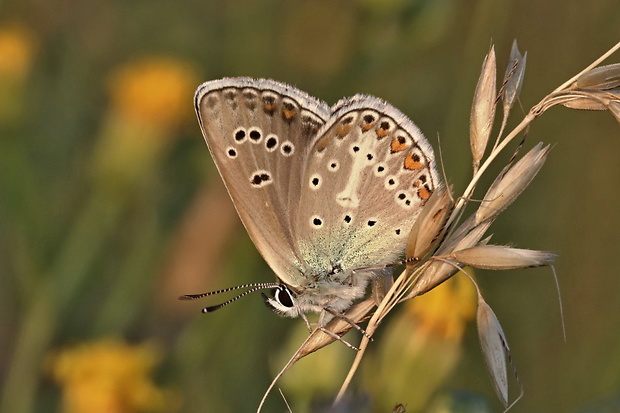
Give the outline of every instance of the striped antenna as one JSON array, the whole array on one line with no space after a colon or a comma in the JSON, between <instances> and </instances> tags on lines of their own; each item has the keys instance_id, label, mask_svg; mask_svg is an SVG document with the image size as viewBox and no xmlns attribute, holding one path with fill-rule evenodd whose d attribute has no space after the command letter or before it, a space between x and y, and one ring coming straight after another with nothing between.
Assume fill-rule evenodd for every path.
<instances>
[{"instance_id":1,"label":"striped antenna","mask_svg":"<svg viewBox=\"0 0 620 413\"><path fill-rule=\"evenodd\" d=\"M248 290L222 303L201 309L203 313L209 313L221 308L249 294L258 290L272 288L277 288L281 284L273 283L251 283L214 291L198 294L183 295L178 298L181 300L194 300L209 296L245 288L251 288Z\"/></svg>"}]
</instances>

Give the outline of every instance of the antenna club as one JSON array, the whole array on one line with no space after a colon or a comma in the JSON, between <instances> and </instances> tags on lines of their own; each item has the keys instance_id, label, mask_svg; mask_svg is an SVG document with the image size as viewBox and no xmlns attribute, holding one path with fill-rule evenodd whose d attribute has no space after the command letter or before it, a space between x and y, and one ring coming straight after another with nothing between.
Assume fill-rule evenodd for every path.
<instances>
[{"instance_id":1,"label":"antenna club","mask_svg":"<svg viewBox=\"0 0 620 413\"><path fill-rule=\"evenodd\" d=\"M196 297L191 295L182 295L177 298L180 300L191 300L196 299Z\"/></svg>"}]
</instances>

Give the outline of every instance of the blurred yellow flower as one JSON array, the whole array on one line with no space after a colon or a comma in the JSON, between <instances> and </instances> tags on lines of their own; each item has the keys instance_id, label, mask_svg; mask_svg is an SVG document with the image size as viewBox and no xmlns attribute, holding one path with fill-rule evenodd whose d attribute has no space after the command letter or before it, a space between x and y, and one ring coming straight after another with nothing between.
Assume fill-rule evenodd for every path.
<instances>
[{"instance_id":1,"label":"blurred yellow flower","mask_svg":"<svg viewBox=\"0 0 620 413\"><path fill-rule=\"evenodd\" d=\"M176 403L172 392L157 388L148 376L159 361L159 356L151 344L132 346L118 340L107 339L62 350L48 358L48 366L54 379L63 389L63 412L68 413L119 413L171 411Z\"/></svg>"},{"instance_id":2,"label":"blurred yellow flower","mask_svg":"<svg viewBox=\"0 0 620 413\"><path fill-rule=\"evenodd\" d=\"M34 36L27 27L17 24L10 24L0 28L0 75L4 80L21 81L28 73L30 69L35 49L35 45Z\"/></svg>"},{"instance_id":3,"label":"blurred yellow flower","mask_svg":"<svg viewBox=\"0 0 620 413\"><path fill-rule=\"evenodd\" d=\"M167 151L171 142L179 134L175 129L193 112L192 99L197 82L192 67L187 63L165 57L150 57L128 63L120 67L110 76L111 106L103 125L94 151L93 170L98 186L110 189L117 193L124 194L130 193L149 178Z\"/></svg>"},{"instance_id":4,"label":"blurred yellow flower","mask_svg":"<svg viewBox=\"0 0 620 413\"><path fill-rule=\"evenodd\" d=\"M407 304L407 310L416 320L419 332L442 339L451 340L461 340L468 321L472 320L476 314L477 297L475 288L469 279L463 276L456 276L424 295L415 298Z\"/></svg>"},{"instance_id":5,"label":"blurred yellow flower","mask_svg":"<svg viewBox=\"0 0 620 413\"><path fill-rule=\"evenodd\" d=\"M181 61L165 57L148 57L127 64L121 67L111 75L109 85L113 107L122 115L136 122L156 125L160 127L173 127L177 125L189 115L193 113L192 106L192 99L197 82L194 70L191 66Z\"/></svg>"},{"instance_id":6,"label":"blurred yellow flower","mask_svg":"<svg viewBox=\"0 0 620 413\"><path fill-rule=\"evenodd\" d=\"M377 402L376 411L383 411L398 402L407 405L407 410L418 411L422 410L456 366L461 354L461 343L467 323L475 317L477 297L475 288L467 277L456 275L428 293L413 299L405 305L404 311L391 320L378 340L376 352L372 354L365 366L362 362L366 382Z\"/></svg>"},{"instance_id":7,"label":"blurred yellow flower","mask_svg":"<svg viewBox=\"0 0 620 413\"><path fill-rule=\"evenodd\" d=\"M10 122L22 119L25 113L24 102L25 95L24 90L25 81L30 71L36 47L34 34L25 26L15 23L5 23L0 28L0 122Z\"/></svg>"}]
</instances>

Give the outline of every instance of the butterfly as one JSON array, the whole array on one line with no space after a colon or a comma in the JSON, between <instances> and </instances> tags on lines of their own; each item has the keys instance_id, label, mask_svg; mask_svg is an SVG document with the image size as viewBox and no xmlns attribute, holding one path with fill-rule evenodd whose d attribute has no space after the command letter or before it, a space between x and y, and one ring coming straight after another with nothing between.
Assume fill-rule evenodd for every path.
<instances>
[{"instance_id":1,"label":"butterfly","mask_svg":"<svg viewBox=\"0 0 620 413\"><path fill-rule=\"evenodd\" d=\"M379 267L395 263L403 253L412 224L431 195L440 185L432 147L412 121L390 104L374 96L358 95L341 100L332 107L296 88L274 80L239 77L209 81L199 86L195 95L195 107L201 129L211 154L241 220L259 252L276 275L277 282L250 284L202 294L187 295L180 298L192 299L245 287L253 288L223 304L205 308L204 312L212 311L258 289L272 289L271 298L263 294L266 303L278 314L291 317L302 317L311 312L319 313L324 321L344 312L365 295L369 282L380 277Z\"/></svg>"}]
</instances>

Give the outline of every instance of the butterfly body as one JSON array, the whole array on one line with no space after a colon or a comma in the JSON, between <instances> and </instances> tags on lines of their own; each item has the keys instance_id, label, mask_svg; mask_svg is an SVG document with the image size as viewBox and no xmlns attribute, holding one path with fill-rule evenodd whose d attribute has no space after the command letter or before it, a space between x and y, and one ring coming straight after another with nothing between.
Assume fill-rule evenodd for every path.
<instances>
[{"instance_id":1,"label":"butterfly body","mask_svg":"<svg viewBox=\"0 0 620 413\"><path fill-rule=\"evenodd\" d=\"M259 251L275 273L282 287L266 302L280 314L297 317L309 312L343 313L356 300L364 296L368 284L379 273L368 268L394 263L403 252L409 230L423 205L439 184L432 148L417 127L396 108L377 98L361 95L342 100L332 107L290 86L272 80L243 78L230 78L203 83L196 92L195 103L201 129L217 167L243 223Z\"/></svg>"}]
</instances>

